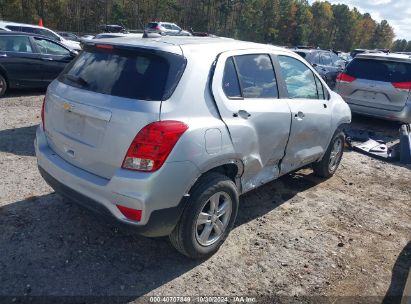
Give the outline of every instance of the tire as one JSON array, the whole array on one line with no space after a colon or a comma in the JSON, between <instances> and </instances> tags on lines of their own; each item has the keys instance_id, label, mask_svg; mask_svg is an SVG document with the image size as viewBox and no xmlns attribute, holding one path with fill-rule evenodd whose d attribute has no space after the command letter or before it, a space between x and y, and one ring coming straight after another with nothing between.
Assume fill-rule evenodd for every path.
<instances>
[{"instance_id":1,"label":"tire","mask_svg":"<svg viewBox=\"0 0 411 304\"><path fill-rule=\"evenodd\" d=\"M7 89L7 82L5 78L0 73L0 97L4 96L5 93Z\"/></svg>"},{"instance_id":2,"label":"tire","mask_svg":"<svg viewBox=\"0 0 411 304\"><path fill-rule=\"evenodd\" d=\"M343 155L344 146L345 142L345 136L343 132L339 130L337 130L332 139L328 147L326 152L321 161L317 162L312 165L314 172L314 174L320 177L327 178L331 177L336 171L339 165Z\"/></svg>"},{"instance_id":3,"label":"tire","mask_svg":"<svg viewBox=\"0 0 411 304\"><path fill-rule=\"evenodd\" d=\"M237 188L233 181L222 174L211 172L200 178L192 190L185 209L178 223L169 237L172 244L179 252L193 259L199 259L208 258L216 252L225 240L233 227L237 214L239 201L239 197ZM212 206L212 201L218 206L213 213Z\"/></svg>"}]
</instances>

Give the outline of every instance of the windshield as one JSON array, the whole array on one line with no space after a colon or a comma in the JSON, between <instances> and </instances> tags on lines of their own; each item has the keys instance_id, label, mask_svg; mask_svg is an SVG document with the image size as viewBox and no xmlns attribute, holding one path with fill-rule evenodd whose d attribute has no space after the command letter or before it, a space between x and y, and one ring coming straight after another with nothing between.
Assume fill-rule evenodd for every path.
<instances>
[{"instance_id":1,"label":"windshield","mask_svg":"<svg viewBox=\"0 0 411 304\"><path fill-rule=\"evenodd\" d=\"M163 100L169 98L173 92L184 70L186 63L185 58L179 55L163 52L157 52L154 54L148 51L112 49L98 49L88 46L79 56L76 60L65 69L59 78L60 81L66 84L99 93L128 98L144 100Z\"/></svg>"}]
</instances>

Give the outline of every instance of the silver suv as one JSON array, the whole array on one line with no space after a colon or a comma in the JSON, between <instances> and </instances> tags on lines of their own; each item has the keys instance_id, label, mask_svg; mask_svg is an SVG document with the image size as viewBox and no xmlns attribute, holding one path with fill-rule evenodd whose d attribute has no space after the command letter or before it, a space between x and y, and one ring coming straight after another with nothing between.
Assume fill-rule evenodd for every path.
<instances>
[{"instance_id":1,"label":"silver suv","mask_svg":"<svg viewBox=\"0 0 411 304\"><path fill-rule=\"evenodd\" d=\"M411 56L400 54L372 53L363 53L357 55L337 78L337 83L336 90L344 99L349 105L352 111L364 115L371 116L408 123L411 123L411 100L410 96L411 88Z\"/></svg>"},{"instance_id":2,"label":"silver suv","mask_svg":"<svg viewBox=\"0 0 411 304\"><path fill-rule=\"evenodd\" d=\"M147 25L144 29L145 33L155 33L163 35L178 36L191 36L193 35L189 32L184 30L174 23L164 22L151 22L147 24Z\"/></svg>"},{"instance_id":3,"label":"silver suv","mask_svg":"<svg viewBox=\"0 0 411 304\"><path fill-rule=\"evenodd\" d=\"M340 128L351 121L350 109L340 96L330 90L314 70L294 52L271 46L218 38L189 38L163 37L156 39L138 39L116 38L87 43L83 51L49 87L43 104L42 123L37 130L35 146L39 169L46 181L59 193L88 207L105 213L123 223L130 224L143 235L152 237L169 235L172 243L182 253L193 258L208 257L216 251L226 238L234 223L237 213L240 195L290 172L311 164L316 175L329 178L336 170L343 154L344 136Z\"/></svg>"}]
</instances>

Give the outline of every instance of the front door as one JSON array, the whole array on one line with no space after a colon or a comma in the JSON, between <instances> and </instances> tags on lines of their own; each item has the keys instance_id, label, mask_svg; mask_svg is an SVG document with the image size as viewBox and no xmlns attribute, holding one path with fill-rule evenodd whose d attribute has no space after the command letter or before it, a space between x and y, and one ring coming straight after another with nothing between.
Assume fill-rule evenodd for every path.
<instances>
[{"instance_id":1,"label":"front door","mask_svg":"<svg viewBox=\"0 0 411 304\"><path fill-rule=\"evenodd\" d=\"M291 116L287 100L279 98L276 76L273 67L271 56L266 53L260 53L254 50L247 51L232 51L221 54L216 65L213 79L212 90L219 109L220 114L229 131L234 148L235 157L243 162L244 168L242 179L243 192L250 190L279 176L279 163L284 155L284 151L288 140Z\"/></svg>"},{"instance_id":2,"label":"front door","mask_svg":"<svg viewBox=\"0 0 411 304\"><path fill-rule=\"evenodd\" d=\"M38 53L40 54L42 70L42 81L47 84L54 80L61 72L65 67L73 58L69 50L58 44L48 39L41 38L35 37L33 40L36 47Z\"/></svg>"},{"instance_id":3,"label":"front door","mask_svg":"<svg viewBox=\"0 0 411 304\"><path fill-rule=\"evenodd\" d=\"M6 72L11 87L38 87L42 85L40 67L41 69L41 63L38 54L34 53L33 48L28 37L23 35L2 35L0 38L0 64Z\"/></svg>"},{"instance_id":4,"label":"front door","mask_svg":"<svg viewBox=\"0 0 411 304\"><path fill-rule=\"evenodd\" d=\"M284 81L288 96L288 103L291 110L292 119L290 137L287 146L285 156L281 164L281 174L287 173L319 159L326 151L331 135L331 108L328 91L324 86L319 79L307 65L298 59L290 56L281 55L276 58L278 58L279 68L281 72L282 81Z\"/></svg>"}]
</instances>

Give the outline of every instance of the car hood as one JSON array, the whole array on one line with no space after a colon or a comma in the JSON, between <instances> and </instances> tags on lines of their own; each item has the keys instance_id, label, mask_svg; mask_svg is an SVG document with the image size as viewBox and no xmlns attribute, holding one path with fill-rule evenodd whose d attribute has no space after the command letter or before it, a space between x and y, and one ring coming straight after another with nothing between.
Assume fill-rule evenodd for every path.
<instances>
[{"instance_id":1,"label":"car hood","mask_svg":"<svg viewBox=\"0 0 411 304\"><path fill-rule=\"evenodd\" d=\"M62 44L69 48L73 50L81 50L81 47L79 42L67 40L65 39L61 41Z\"/></svg>"}]
</instances>

